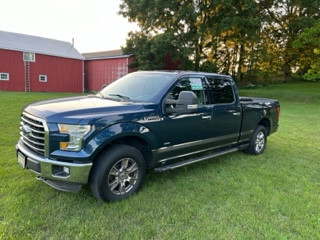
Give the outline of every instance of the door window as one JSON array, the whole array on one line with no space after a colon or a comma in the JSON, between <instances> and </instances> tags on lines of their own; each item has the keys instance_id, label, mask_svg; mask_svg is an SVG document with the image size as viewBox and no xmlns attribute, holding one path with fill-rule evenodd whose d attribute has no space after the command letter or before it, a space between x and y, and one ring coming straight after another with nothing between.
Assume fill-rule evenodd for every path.
<instances>
[{"instance_id":1,"label":"door window","mask_svg":"<svg viewBox=\"0 0 320 240\"><path fill-rule=\"evenodd\" d=\"M231 82L227 79L211 77L211 76L205 78L197 76L189 76L180 80L172 90L169 94L168 98L175 100L177 100L181 91L193 91L196 95L198 99L198 105L226 104L234 102L234 96L232 87Z\"/></svg>"},{"instance_id":2,"label":"door window","mask_svg":"<svg viewBox=\"0 0 320 240\"><path fill-rule=\"evenodd\" d=\"M206 93L207 99L207 104L225 104L234 102L234 96L231 83L229 80L220 78L207 77L206 80L207 78L208 85Z\"/></svg>"},{"instance_id":3,"label":"door window","mask_svg":"<svg viewBox=\"0 0 320 240\"><path fill-rule=\"evenodd\" d=\"M179 96L180 92L185 91L191 91L195 93L198 99L198 104L201 105L205 104L206 102L204 91L205 86L203 84L204 78L191 76L182 79L179 81L169 94L169 98L175 100L177 100Z\"/></svg>"}]
</instances>

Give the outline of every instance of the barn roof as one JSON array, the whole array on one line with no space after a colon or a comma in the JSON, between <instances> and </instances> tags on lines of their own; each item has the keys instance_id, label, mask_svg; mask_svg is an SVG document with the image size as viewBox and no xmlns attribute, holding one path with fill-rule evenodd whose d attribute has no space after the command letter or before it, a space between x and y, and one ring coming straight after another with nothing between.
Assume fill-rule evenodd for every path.
<instances>
[{"instance_id":1,"label":"barn roof","mask_svg":"<svg viewBox=\"0 0 320 240\"><path fill-rule=\"evenodd\" d=\"M83 60L84 58L75 48L71 43L52 39L34 36L28 35L23 34L0 31L0 49L5 49L12 50L29 52L60 57L75 59L79 59Z\"/></svg>"},{"instance_id":2,"label":"barn roof","mask_svg":"<svg viewBox=\"0 0 320 240\"><path fill-rule=\"evenodd\" d=\"M133 54L123 54L122 50L120 49L116 50L104 51L99 52L83 53L83 55L85 58L85 60L90 60L103 59L120 58L126 58L132 55Z\"/></svg>"}]
</instances>

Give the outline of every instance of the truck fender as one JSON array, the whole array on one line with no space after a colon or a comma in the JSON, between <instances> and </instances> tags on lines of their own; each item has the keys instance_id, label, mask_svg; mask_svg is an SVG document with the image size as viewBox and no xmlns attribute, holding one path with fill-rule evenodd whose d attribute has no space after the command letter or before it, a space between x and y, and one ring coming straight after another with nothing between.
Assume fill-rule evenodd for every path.
<instances>
[{"instance_id":1,"label":"truck fender","mask_svg":"<svg viewBox=\"0 0 320 240\"><path fill-rule=\"evenodd\" d=\"M141 139L148 143L149 147L154 150L158 144L157 139L150 129L145 126L141 124L135 123L131 123L125 122L127 123L118 123L107 127L101 130L88 142L87 147L93 153L94 157L106 146L116 140L120 138L127 137L136 137Z\"/></svg>"}]
</instances>

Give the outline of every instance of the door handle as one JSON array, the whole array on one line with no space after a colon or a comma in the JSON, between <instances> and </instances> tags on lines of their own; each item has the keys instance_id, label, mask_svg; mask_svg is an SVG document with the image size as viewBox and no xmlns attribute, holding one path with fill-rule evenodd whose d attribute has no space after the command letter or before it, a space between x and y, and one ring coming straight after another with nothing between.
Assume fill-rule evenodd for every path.
<instances>
[{"instance_id":1,"label":"door handle","mask_svg":"<svg viewBox=\"0 0 320 240\"><path fill-rule=\"evenodd\" d=\"M212 116L211 118L211 115L202 115L202 119L205 120L211 120Z\"/></svg>"},{"instance_id":2,"label":"door handle","mask_svg":"<svg viewBox=\"0 0 320 240\"><path fill-rule=\"evenodd\" d=\"M238 116L242 113L235 111L237 110L228 110L227 112L231 113L235 116Z\"/></svg>"}]
</instances>

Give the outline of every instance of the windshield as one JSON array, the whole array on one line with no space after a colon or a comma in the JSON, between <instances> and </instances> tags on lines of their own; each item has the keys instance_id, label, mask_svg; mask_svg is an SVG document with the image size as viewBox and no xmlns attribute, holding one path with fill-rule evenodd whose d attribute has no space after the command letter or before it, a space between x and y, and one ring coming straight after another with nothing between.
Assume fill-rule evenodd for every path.
<instances>
[{"instance_id":1,"label":"windshield","mask_svg":"<svg viewBox=\"0 0 320 240\"><path fill-rule=\"evenodd\" d=\"M171 82L175 75L171 73L149 72L135 72L127 75L112 83L103 89L99 94L101 96L105 98L119 99L120 101L147 102L152 102L155 97Z\"/></svg>"}]
</instances>

